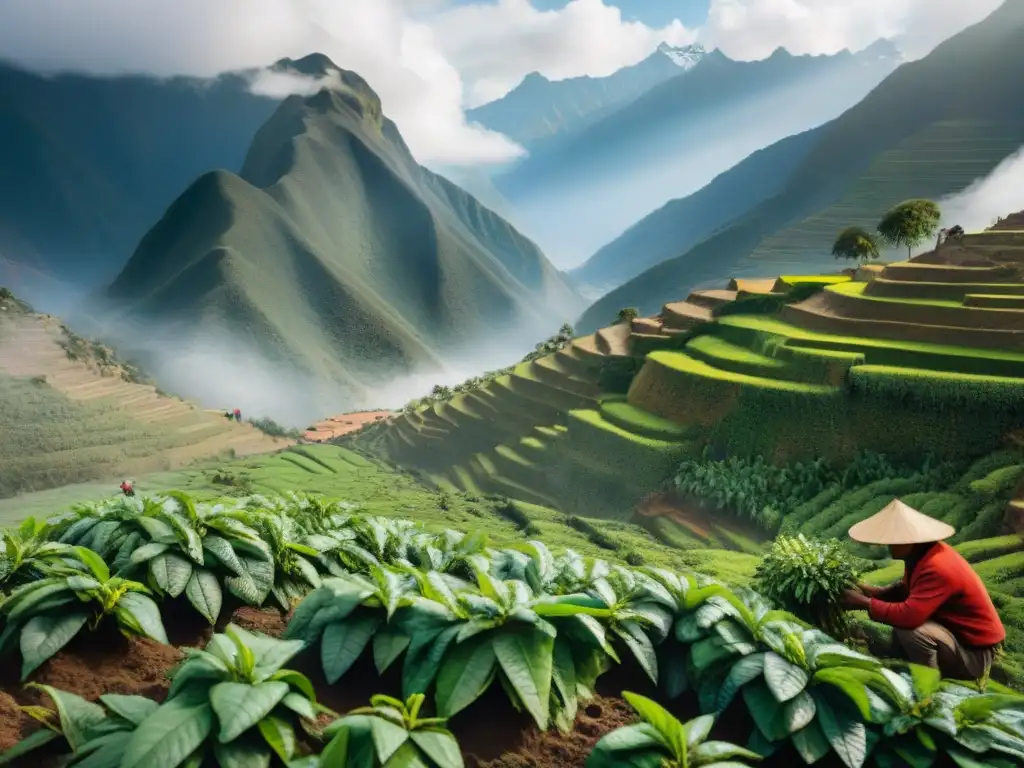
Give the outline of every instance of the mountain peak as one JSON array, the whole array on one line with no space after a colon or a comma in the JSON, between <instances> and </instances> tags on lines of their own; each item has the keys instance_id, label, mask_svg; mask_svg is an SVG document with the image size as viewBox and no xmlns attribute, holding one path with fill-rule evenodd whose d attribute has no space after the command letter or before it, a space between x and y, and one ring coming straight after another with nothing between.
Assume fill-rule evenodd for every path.
<instances>
[{"instance_id":1,"label":"mountain peak","mask_svg":"<svg viewBox=\"0 0 1024 768\"><path fill-rule=\"evenodd\" d=\"M892 40L882 37L858 53L863 56L876 59L896 59L898 60L903 58L902 52Z\"/></svg>"},{"instance_id":2,"label":"mountain peak","mask_svg":"<svg viewBox=\"0 0 1024 768\"><path fill-rule=\"evenodd\" d=\"M667 57L678 66L683 69L689 69L696 65L708 53L702 44L693 44L681 46L673 46L666 42L662 42L658 47L656 52Z\"/></svg>"},{"instance_id":3,"label":"mountain peak","mask_svg":"<svg viewBox=\"0 0 1024 768\"><path fill-rule=\"evenodd\" d=\"M283 58L274 63L271 68L276 71L285 71L313 77L325 77L333 72L342 70L326 54L315 52L298 59Z\"/></svg>"}]
</instances>

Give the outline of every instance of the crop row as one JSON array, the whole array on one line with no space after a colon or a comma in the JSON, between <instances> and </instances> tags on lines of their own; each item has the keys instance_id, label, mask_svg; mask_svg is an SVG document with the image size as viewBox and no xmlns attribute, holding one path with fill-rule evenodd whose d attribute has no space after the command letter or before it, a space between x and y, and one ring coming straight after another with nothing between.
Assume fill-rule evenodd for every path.
<instances>
[{"instance_id":1,"label":"crop row","mask_svg":"<svg viewBox=\"0 0 1024 768\"><path fill-rule=\"evenodd\" d=\"M461 757L444 729L444 720L471 706L494 684L541 728L571 729L580 703L593 696L598 678L616 663L636 665L671 701L689 692L708 716L745 708L755 723L747 744L735 757L767 756L790 746L809 765L832 753L846 766L930 765L945 753L962 766L1009 766L1024 758L1024 698L999 686L940 681L937 672L914 666L892 667L843 645L745 588L732 590L701 575L650 568L627 568L567 551L556 556L536 540L515 549L492 549L480 533L428 532L411 522L360 515L352 506L304 496L198 504L180 493L160 499L130 499L79 508L46 522L30 520L5 535L0 653L20 648L24 678L84 628L110 618L125 632L166 640L156 598L183 594L211 623L219 616L225 591L250 604L295 607L282 640L249 635L233 627L200 650L188 650L164 704L107 696L96 706L51 690L73 765L197 766L210 757L222 765L317 765L319 747L321 766L462 765ZM372 706L318 729L314 719L323 712L307 679L283 665L304 649L318 653L327 681L337 683L368 652L379 673L401 664L401 700L378 698ZM636 752L638 766L685 750L680 732L702 743L713 721L701 718L678 728L636 699L647 726L616 731L598 743L592 765L614 764L614 754ZM423 695L429 693L438 719L418 717Z\"/></svg>"}]
</instances>

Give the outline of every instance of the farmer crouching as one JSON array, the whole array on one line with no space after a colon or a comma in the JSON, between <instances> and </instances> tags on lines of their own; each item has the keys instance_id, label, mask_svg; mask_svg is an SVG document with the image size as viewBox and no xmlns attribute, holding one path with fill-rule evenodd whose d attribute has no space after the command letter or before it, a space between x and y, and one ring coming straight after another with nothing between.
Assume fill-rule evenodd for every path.
<instances>
[{"instance_id":1,"label":"farmer crouching","mask_svg":"<svg viewBox=\"0 0 1024 768\"><path fill-rule=\"evenodd\" d=\"M943 677L976 681L990 670L997 649L1006 637L1006 632L982 581L964 558L943 540L955 534L955 528L918 512L896 499L878 513L849 529L850 538L863 543L888 545L893 558L905 561L905 573L901 581L886 587L859 584L857 589L845 591L843 603L846 608L867 610L872 620L894 627L894 655L902 656L914 663L939 669Z\"/></svg>"}]
</instances>

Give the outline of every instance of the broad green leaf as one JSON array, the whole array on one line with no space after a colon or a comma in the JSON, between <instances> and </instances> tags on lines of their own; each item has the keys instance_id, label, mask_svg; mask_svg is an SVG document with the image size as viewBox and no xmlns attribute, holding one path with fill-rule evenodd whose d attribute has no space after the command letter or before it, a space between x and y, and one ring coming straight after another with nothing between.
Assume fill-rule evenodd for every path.
<instances>
[{"instance_id":1,"label":"broad green leaf","mask_svg":"<svg viewBox=\"0 0 1024 768\"><path fill-rule=\"evenodd\" d=\"M159 607L150 597L136 592L127 592L119 599L117 607L118 611L128 611L135 620L145 635L158 642L168 645L168 639L160 616Z\"/></svg>"},{"instance_id":2,"label":"broad green leaf","mask_svg":"<svg viewBox=\"0 0 1024 768\"><path fill-rule=\"evenodd\" d=\"M632 692L626 691L622 694L627 701L646 723L650 724L660 736L662 742L670 748L675 759L683 761L687 753L687 733L682 723L661 706L652 700Z\"/></svg>"},{"instance_id":3,"label":"broad green leaf","mask_svg":"<svg viewBox=\"0 0 1024 768\"><path fill-rule=\"evenodd\" d=\"M314 706L311 700L302 694L290 692L282 700L282 705L303 717L311 721L316 720L317 716Z\"/></svg>"},{"instance_id":4,"label":"broad green leaf","mask_svg":"<svg viewBox=\"0 0 1024 768\"><path fill-rule=\"evenodd\" d=\"M87 756L75 763L75 768L119 768L126 746L130 742L132 734L129 730L110 733L91 741L81 753L90 752Z\"/></svg>"},{"instance_id":5,"label":"broad green leaf","mask_svg":"<svg viewBox=\"0 0 1024 768\"><path fill-rule=\"evenodd\" d=\"M450 718L478 699L492 681L497 662L490 637L479 637L456 646L447 654L437 675L435 697L439 717Z\"/></svg>"},{"instance_id":6,"label":"broad green leaf","mask_svg":"<svg viewBox=\"0 0 1024 768\"><path fill-rule=\"evenodd\" d=\"M132 565L139 565L148 561L165 552L170 548L169 544L157 542L150 542L140 547L132 552L128 562Z\"/></svg>"},{"instance_id":7,"label":"broad green leaf","mask_svg":"<svg viewBox=\"0 0 1024 768\"><path fill-rule=\"evenodd\" d=\"M34 617L27 622L20 633L20 645L22 656L22 670L21 679L25 680L30 674L67 644L81 629L89 618L85 612L77 611L52 615L42 615Z\"/></svg>"},{"instance_id":8,"label":"broad green leaf","mask_svg":"<svg viewBox=\"0 0 1024 768\"><path fill-rule=\"evenodd\" d=\"M436 764L438 768L464 768L464 763L459 746L453 735L447 732L422 730L410 732L410 737L413 743Z\"/></svg>"},{"instance_id":9,"label":"broad green leaf","mask_svg":"<svg viewBox=\"0 0 1024 768\"><path fill-rule=\"evenodd\" d=\"M271 715L264 718L257 723L260 732L268 745L286 764L294 755L296 744L296 737L295 732L291 725L282 718Z\"/></svg>"},{"instance_id":10,"label":"broad green leaf","mask_svg":"<svg viewBox=\"0 0 1024 768\"><path fill-rule=\"evenodd\" d=\"M234 624L229 624L225 632L236 637L247 647L251 650L255 657L255 662L253 673L256 682L261 682L275 674L297 654L303 650L303 642L296 640L285 640L256 633L249 632Z\"/></svg>"},{"instance_id":11,"label":"broad green leaf","mask_svg":"<svg viewBox=\"0 0 1024 768\"><path fill-rule=\"evenodd\" d=\"M278 704L289 691L287 683L276 681L266 681L255 685L227 682L215 684L209 691L210 703L221 725L217 740L222 743L230 742L268 715Z\"/></svg>"},{"instance_id":12,"label":"broad green leaf","mask_svg":"<svg viewBox=\"0 0 1024 768\"><path fill-rule=\"evenodd\" d=\"M270 766L273 754L265 745L254 740L245 739L231 742L226 744L218 743L214 745L214 757L219 768L266 768Z\"/></svg>"},{"instance_id":13,"label":"broad green leaf","mask_svg":"<svg viewBox=\"0 0 1024 768\"><path fill-rule=\"evenodd\" d=\"M762 680L745 685L742 689L744 700L757 728L766 739L772 742L781 741L789 735L782 717L782 711L783 705L778 702Z\"/></svg>"},{"instance_id":14,"label":"broad green leaf","mask_svg":"<svg viewBox=\"0 0 1024 768\"><path fill-rule=\"evenodd\" d=\"M213 711L204 696L184 695L167 701L151 716L138 726L127 745L119 768L161 768L165 766L177 766L202 745L212 729L214 720Z\"/></svg>"},{"instance_id":15,"label":"broad green leaf","mask_svg":"<svg viewBox=\"0 0 1024 768\"><path fill-rule=\"evenodd\" d=\"M809 680L807 673L802 669L773 652L769 651L764 656L764 679L777 701L784 702L796 696L803 691Z\"/></svg>"},{"instance_id":16,"label":"broad green leaf","mask_svg":"<svg viewBox=\"0 0 1024 768\"><path fill-rule=\"evenodd\" d=\"M383 626L375 634L373 640L373 650L375 666L379 674L383 674L409 646L411 639L407 634L393 627Z\"/></svg>"},{"instance_id":17,"label":"broad green leaf","mask_svg":"<svg viewBox=\"0 0 1024 768\"><path fill-rule=\"evenodd\" d=\"M864 764L867 754L867 737L864 723L855 717L857 711L848 705L833 706L823 694L815 697L817 708L817 721L820 725L824 735L847 768L861 768Z\"/></svg>"},{"instance_id":18,"label":"broad green leaf","mask_svg":"<svg viewBox=\"0 0 1024 768\"><path fill-rule=\"evenodd\" d=\"M100 701L111 711L132 723L138 725L157 709L159 705L154 701L143 696L115 694L104 694L100 696Z\"/></svg>"},{"instance_id":19,"label":"broad green leaf","mask_svg":"<svg viewBox=\"0 0 1024 768\"><path fill-rule=\"evenodd\" d=\"M831 751L831 746L824 734L817 720L813 720L802 729L791 735L791 739L795 748L808 766L821 759Z\"/></svg>"},{"instance_id":20,"label":"broad green leaf","mask_svg":"<svg viewBox=\"0 0 1024 768\"><path fill-rule=\"evenodd\" d=\"M717 707L718 711L724 710L731 702L737 692L746 684L761 677L764 669L765 653L756 653L742 658L732 666L718 695Z\"/></svg>"},{"instance_id":21,"label":"broad green leaf","mask_svg":"<svg viewBox=\"0 0 1024 768\"><path fill-rule=\"evenodd\" d=\"M158 587L172 597L176 597L183 593L192 575L193 565L189 560L173 552L166 552L153 558L149 564L150 572Z\"/></svg>"},{"instance_id":22,"label":"broad green leaf","mask_svg":"<svg viewBox=\"0 0 1024 768\"><path fill-rule=\"evenodd\" d=\"M0 765L12 765L17 760L36 749L41 747L60 737L58 733L47 728L40 728L12 746L0 754Z\"/></svg>"},{"instance_id":23,"label":"broad green leaf","mask_svg":"<svg viewBox=\"0 0 1024 768\"><path fill-rule=\"evenodd\" d=\"M408 697L416 693L425 693L436 676L445 653L459 631L459 624L454 624L437 633L427 632L420 636L414 635L403 663L403 696Z\"/></svg>"},{"instance_id":24,"label":"broad green leaf","mask_svg":"<svg viewBox=\"0 0 1024 768\"><path fill-rule=\"evenodd\" d=\"M615 627L616 634L621 638L652 682L657 683L658 678L657 655L650 639L637 621L627 620Z\"/></svg>"},{"instance_id":25,"label":"broad green leaf","mask_svg":"<svg viewBox=\"0 0 1024 768\"><path fill-rule=\"evenodd\" d=\"M168 694L169 699L179 694L181 690L193 682L204 681L207 686L231 676L226 663L221 659L209 652L190 649L186 659L170 673L171 685ZM212 641L207 646L212 645Z\"/></svg>"},{"instance_id":26,"label":"broad green leaf","mask_svg":"<svg viewBox=\"0 0 1024 768\"><path fill-rule=\"evenodd\" d=\"M667 698L671 700L677 698L688 689L688 680L685 653L674 641L662 643L658 650L659 687Z\"/></svg>"},{"instance_id":27,"label":"broad green leaf","mask_svg":"<svg viewBox=\"0 0 1024 768\"><path fill-rule=\"evenodd\" d=\"M372 636L382 622L380 614L333 622L325 628L321 640L321 658L325 677L330 684L337 682L362 654Z\"/></svg>"},{"instance_id":28,"label":"broad green leaf","mask_svg":"<svg viewBox=\"0 0 1024 768\"><path fill-rule=\"evenodd\" d=\"M95 552L84 547L79 546L74 548L77 555L99 581L104 582L110 579L110 572L108 567L101 557Z\"/></svg>"},{"instance_id":29,"label":"broad green leaf","mask_svg":"<svg viewBox=\"0 0 1024 768\"><path fill-rule=\"evenodd\" d=\"M76 752L85 743L90 730L105 718L106 714L100 705L88 701L78 695L43 684L30 683L29 687L44 691L53 701L59 714L61 729L70 747Z\"/></svg>"},{"instance_id":30,"label":"broad green leaf","mask_svg":"<svg viewBox=\"0 0 1024 768\"><path fill-rule=\"evenodd\" d=\"M3 604L4 613L6 613L6 622L8 626L19 622L26 614L37 613L50 598L62 594L73 594L69 589L66 578L34 582L14 590Z\"/></svg>"},{"instance_id":31,"label":"broad green leaf","mask_svg":"<svg viewBox=\"0 0 1024 768\"><path fill-rule=\"evenodd\" d=\"M919 700L927 699L937 691L941 682L941 673L936 669L916 664L910 664L909 669L915 694Z\"/></svg>"},{"instance_id":32,"label":"broad green leaf","mask_svg":"<svg viewBox=\"0 0 1024 768\"><path fill-rule=\"evenodd\" d=\"M409 733L402 727L380 717L370 717L370 727L374 748L381 763L386 764L408 739Z\"/></svg>"},{"instance_id":33,"label":"broad green leaf","mask_svg":"<svg viewBox=\"0 0 1024 768\"><path fill-rule=\"evenodd\" d=\"M750 750L731 743L719 741L706 741L692 747L691 756L697 760L700 765L721 764L719 761L729 760L731 758L742 758L752 761L759 761L762 756ZM737 763L743 765L746 763Z\"/></svg>"},{"instance_id":34,"label":"broad green leaf","mask_svg":"<svg viewBox=\"0 0 1024 768\"><path fill-rule=\"evenodd\" d=\"M216 560L220 562L226 569L237 575L241 575L243 571L243 567L236 553L228 540L214 534L208 533L203 539L203 547L208 553L212 553Z\"/></svg>"},{"instance_id":35,"label":"broad green leaf","mask_svg":"<svg viewBox=\"0 0 1024 768\"><path fill-rule=\"evenodd\" d=\"M493 647L502 670L523 704L534 718L539 728L546 731L549 719L548 708L551 684L554 638L535 630L511 635L499 635L493 639Z\"/></svg>"},{"instance_id":36,"label":"broad green leaf","mask_svg":"<svg viewBox=\"0 0 1024 768\"><path fill-rule=\"evenodd\" d=\"M211 572L202 568L195 568L188 581L185 591L188 600L199 613L211 624L215 624L222 606L223 594L217 577Z\"/></svg>"},{"instance_id":37,"label":"broad green leaf","mask_svg":"<svg viewBox=\"0 0 1024 768\"><path fill-rule=\"evenodd\" d=\"M598 741L587 761L587 768L597 765L603 767L614 768L623 765L622 761L625 755L643 750L657 750L665 757L665 747L657 731L649 723L639 723L618 728L608 733ZM659 756L659 762L655 765L661 765L662 756Z\"/></svg>"}]
</instances>

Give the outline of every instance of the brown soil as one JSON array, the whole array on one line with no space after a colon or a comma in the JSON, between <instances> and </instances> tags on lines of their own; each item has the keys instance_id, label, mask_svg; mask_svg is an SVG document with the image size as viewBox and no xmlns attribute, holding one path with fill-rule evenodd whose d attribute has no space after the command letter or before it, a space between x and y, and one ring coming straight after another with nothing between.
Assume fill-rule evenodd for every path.
<instances>
[{"instance_id":1,"label":"brown soil","mask_svg":"<svg viewBox=\"0 0 1024 768\"><path fill-rule=\"evenodd\" d=\"M370 411L364 412L351 413L330 417L316 423L304 433L304 439L313 442L321 442L344 435L357 430L369 423L385 419L393 415L391 411Z\"/></svg>"},{"instance_id":2,"label":"brown soil","mask_svg":"<svg viewBox=\"0 0 1024 768\"><path fill-rule=\"evenodd\" d=\"M641 516L648 517L667 517L688 530L698 537L705 540L710 538L710 531L709 524L698 518L703 517L694 507L684 507L678 499L673 498L667 494L660 493L650 495L644 498L636 508L636 513Z\"/></svg>"}]
</instances>

